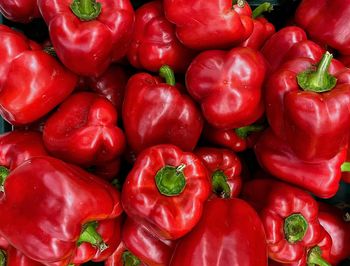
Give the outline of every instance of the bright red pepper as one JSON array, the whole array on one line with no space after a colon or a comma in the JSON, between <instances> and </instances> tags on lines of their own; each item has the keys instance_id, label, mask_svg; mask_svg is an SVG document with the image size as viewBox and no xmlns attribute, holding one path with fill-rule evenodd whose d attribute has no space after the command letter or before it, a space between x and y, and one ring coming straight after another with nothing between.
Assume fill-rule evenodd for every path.
<instances>
[{"instance_id":1,"label":"bright red pepper","mask_svg":"<svg viewBox=\"0 0 350 266\"><path fill-rule=\"evenodd\" d=\"M94 93L86 92L80 92L72 95L61 104L56 112L51 115L45 124L43 134L44 143L49 152L55 156L69 162L84 166L103 164L116 159L123 151L125 147L125 138L122 130L117 125L117 112L112 103L103 97Z\"/></svg>"},{"instance_id":2,"label":"bright red pepper","mask_svg":"<svg viewBox=\"0 0 350 266\"><path fill-rule=\"evenodd\" d=\"M72 2L71 0L39 0L38 4L41 13L45 21L49 28L50 38L57 55L64 65L76 73L85 76L97 76L102 74L108 67L111 63L116 61L123 57L126 53L130 42L133 29L134 19L134 13L133 8L129 0L77 0Z\"/></svg>"},{"instance_id":3,"label":"bright red pepper","mask_svg":"<svg viewBox=\"0 0 350 266\"><path fill-rule=\"evenodd\" d=\"M295 22L307 31L308 35L313 39L330 46L338 50L344 54L350 54L350 35L349 26L347 22L350 15L350 0L334 0L330 1L326 0L302 0L295 13Z\"/></svg>"},{"instance_id":4,"label":"bright red pepper","mask_svg":"<svg viewBox=\"0 0 350 266\"><path fill-rule=\"evenodd\" d=\"M184 46L177 38L175 34L175 26L168 21L165 17L162 2L158 0L147 3L136 10L135 17L135 28L130 47L127 54L130 63L135 67L145 69L149 71L157 72L162 65L168 65L176 72L185 72L191 61L194 56L194 51Z\"/></svg>"},{"instance_id":5,"label":"bright red pepper","mask_svg":"<svg viewBox=\"0 0 350 266\"><path fill-rule=\"evenodd\" d=\"M264 229L258 215L251 206L242 200L235 198L227 199L213 198L206 203L203 215L199 223L190 233L180 240L174 252L170 265L173 266L196 265L210 266L233 265L258 266L267 265L267 250Z\"/></svg>"},{"instance_id":6,"label":"bright red pepper","mask_svg":"<svg viewBox=\"0 0 350 266\"><path fill-rule=\"evenodd\" d=\"M257 51L250 48L242 47L237 47L228 51L214 50L202 52L193 60L186 73L186 83L188 91L195 100L201 104L202 113L209 124L215 127L224 129L237 128L249 125L259 119L263 112L262 87L265 77L265 61L261 54Z\"/></svg>"},{"instance_id":7,"label":"bright red pepper","mask_svg":"<svg viewBox=\"0 0 350 266\"><path fill-rule=\"evenodd\" d=\"M241 163L239 157L233 152L231 150L205 147L201 147L196 149L194 153L200 158L201 158L205 166L209 170L209 175L212 180L212 189L215 194L221 197L226 198L237 197L239 194L241 189L242 183L241 173L242 169Z\"/></svg>"},{"instance_id":8,"label":"bright red pepper","mask_svg":"<svg viewBox=\"0 0 350 266\"><path fill-rule=\"evenodd\" d=\"M151 147L139 154L133 167L126 178L122 191L122 202L126 213L133 219L141 223L148 229L158 237L168 239L177 239L188 233L198 222L202 214L203 206L209 195L211 187L207 171L199 158L193 154L188 152L184 152L176 146L164 144Z\"/></svg>"},{"instance_id":9,"label":"bright red pepper","mask_svg":"<svg viewBox=\"0 0 350 266\"><path fill-rule=\"evenodd\" d=\"M30 123L44 116L68 96L73 90L77 82L77 77L62 66L55 58L43 51L39 45L29 40L22 34L11 29L4 25L0 25L0 39L2 40L0 46L0 58L1 62L0 69L0 113L2 117L10 123L16 125L21 125Z\"/></svg>"},{"instance_id":10,"label":"bright red pepper","mask_svg":"<svg viewBox=\"0 0 350 266\"><path fill-rule=\"evenodd\" d=\"M338 61L331 61L332 55L327 52L314 70L316 61L309 58L298 58L287 62L278 69L269 79L266 86L265 102L268 121L272 129L277 136L287 142L288 144L300 159L308 161L313 160L315 161L333 158L348 143L348 136L350 128L350 110L348 107L350 104L350 81L349 83L350 70L346 68Z\"/></svg>"},{"instance_id":11,"label":"bright red pepper","mask_svg":"<svg viewBox=\"0 0 350 266\"><path fill-rule=\"evenodd\" d=\"M0 220L0 233L12 245L28 257L46 265L67 265L73 258L78 243L89 242L102 253L107 247L95 229L99 221L117 218L121 213L120 194L113 186L75 166L67 164L55 158L42 156L29 159L16 168L8 175L3 183L3 192L0 192L0 213L4 214Z\"/></svg>"},{"instance_id":12,"label":"bright red pepper","mask_svg":"<svg viewBox=\"0 0 350 266\"><path fill-rule=\"evenodd\" d=\"M148 266L128 250L123 242L120 243L120 244L113 254L106 260L104 265L107 266L124 266L128 265L137 266Z\"/></svg>"},{"instance_id":13,"label":"bright red pepper","mask_svg":"<svg viewBox=\"0 0 350 266\"><path fill-rule=\"evenodd\" d=\"M286 263L295 262L307 257L307 250L314 247L324 239L324 231L318 220L318 206L316 201L309 193L285 183L276 181L272 179L256 179L245 183L242 193L243 198L252 204L259 214L265 229L269 257L274 260ZM322 256L318 256L318 259L322 260Z\"/></svg>"},{"instance_id":14,"label":"bright red pepper","mask_svg":"<svg viewBox=\"0 0 350 266\"><path fill-rule=\"evenodd\" d=\"M256 156L260 164L263 168L274 176L287 182L293 184L311 192L321 198L329 198L335 195L338 190L341 174L341 166L345 161L347 149L343 149L331 159L306 161L299 158L293 151L287 143L280 139L273 133L271 129L268 129L262 134L254 148Z\"/></svg>"},{"instance_id":15,"label":"bright red pepper","mask_svg":"<svg viewBox=\"0 0 350 266\"><path fill-rule=\"evenodd\" d=\"M251 34L254 28L251 8L247 2L242 0L235 1L229 0L222 0L218 1L214 0L164 0L164 7L166 18L176 25L176 34L179 39L184 45L193 49L205 50L212 49L221 49L230 48L246 40Z\"/></svg>"},{"instance_id":16,"label":"bright red pepper","mask_svg":"<svg viewBox=\"0 0 350 266\"><path fill-rule=\"evenodd\" d=\"M24 23L28 23L29 22L35 18L39 18L41 16L37 5L37 1L33 0L23 0L19 1L5 0L1 0L0 3L0 12L1 12L3 16L12 21Z\"/></svg>"},{"instance_id":17,"label":"bright red pepper","mask_svg":"<svg viewBox=\"0 0 350 266\"><path fill-rule=\"evenodd\" d=\"M194 149L198 141L202 131L203 125L203 119L200 112L192 99L187 95L183 93L183 89L175 85L174 75L169 67L163 66L160 71L160 75L166 79L166 83L162 83L158 77L154 77L146 73L139 73L131 77L128 82L123 105L123 111L122 115L127 141L133 151L137 153L144 149L153 145L159 144L170 143L176 145L185 150L190 151Z\"/></svg>"},{"instance_id":18,"label":"bright red pepper","mask_svg":"<svg viewBox=\"0 0 350 266\"><path fill-rule=\"evenodd\" d=\"M21 252L15 248L11 246L10 245L6 251L6 256L5 254L1 254L2 252L0 249L0 265L13 266L43 266L43 264L36 261L32 260L27 257ZM4 261L1 260L3 259Z\"/></svg>"}]
</instances>

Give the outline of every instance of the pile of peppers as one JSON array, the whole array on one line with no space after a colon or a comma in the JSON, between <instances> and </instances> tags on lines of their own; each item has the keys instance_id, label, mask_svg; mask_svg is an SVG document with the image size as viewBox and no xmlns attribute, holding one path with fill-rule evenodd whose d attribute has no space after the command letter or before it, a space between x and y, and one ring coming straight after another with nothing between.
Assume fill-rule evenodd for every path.
<instances>
[{"instance_id":1,"label":"pile of peppers","mask_svg":"<svg viewBox=\"0 0 350 266\"><path fill-rule=\"evenodd\" d=\"M341 185L350 182L350 0L295 0L286 17L276 16L284 8L274 6L268 1L256 6L245 0L159 0L145 1L115 0L0 0L0 11L6 23L0 25L0 116L13 130L0 134L0 266L76 266L81 265L136 266L311 266L350 265L350 198L345 198L342 205L330 204L329 200L338 195ZM35 33L38 25L45 29L40 39Z\"/></svg>"}]
</instances>

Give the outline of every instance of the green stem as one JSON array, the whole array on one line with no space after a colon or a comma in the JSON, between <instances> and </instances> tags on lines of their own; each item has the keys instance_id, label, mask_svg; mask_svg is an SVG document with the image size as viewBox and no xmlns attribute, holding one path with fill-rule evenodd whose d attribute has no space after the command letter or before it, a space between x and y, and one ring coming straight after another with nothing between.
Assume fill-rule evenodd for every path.
<instances>
[{"instance_id":1,"label":"green stem","mask_svg":"<svg viewBox=\"0 0 350 266\"><path fill-rule=\"evenodd\" d=\"M289 243L295 243L301 240L302 240L306 233L308 228L308 224L305 218L300 214L292 214L285 219L284 224L284 231L285 237Z\"/></svg>"},{"instance_id":2,"label":"green stem","mask_svg":"<svg viewBox=\"0 0 350 266\"><path fill-rule=\"evenodd\" d=\"M252 133L257 132L259 132L265 129L265 126L263 125L253 125L246 126L234 129L236 134L240 137L240 138L245 139Z\"/></svg>"},{"instance_id":3,"label":"green stem","mask_svg":"<svg viewBox=\"0 0 350 266\"><path fill-rule=\"evenodd\" d=\"M341 166L341 172L350 172L350 162L344 162Z\"/></svg>"},{"instance_id":4,"label":"green stem","mask_svg":"<svg viewBox=\"0 0 350 266\"><path fill-rule=\"evenodd\" d=\"M6 179L10 172L9 171L6 167L2 166L0 166L0 192L4 192L4 184Z\"/></svg>"},{"instance_id":5,"label":"green stem","mask_svg":"<svg viewBox=\"0 0 350 266\"><path fill-rule=\"evenodd\" d=\"M70 7L72 11L80 20L84 21L88 21L93 20L98 17L101 12L101 3L97 2L95 1L97 0L73 0Z\"/></svg>"},{"instance_id":6,"label":"green stem","mask_svg":"<svg viewBox=\"0 0 350 266\"><path fill-rule=\"evenodd\" d=\"M175 80L175 76L173 71L168 65L164 65L160 68L159 73L159 75L163 78L164 78L167 84L174 86L176 84Z\"/></svg>"},{"instance_id":7,"label":"green stem","mask_svg":"<svg viewBox=\"0 0 350 266\"><path fill-rule=\"evenodd\" d=\"M92 245L98 248L99 252L103 252L104 250L108 248L107 244L104 242L101 236L96 230L98 225L97 222L89 222L84 225L78 241L78 245L79 245L84 242L90 243Z\"/></svg>"},{"instance_id":8,"label":"green stem","mask_svg":"<svg viewBox=\"0 0 350 266\"><path fill-rule=\"evenodd\" d=\"M186 185L186 181L185 177L183 173L183 169L185 168L185 164L181 164L181 165L177 167L169 166L165 166L158 171L155 177L156 185L160 193L166 196L175 196L181 194L184 189Z\"/></svg>"},{"instance_id":9,"label":"green stem","mask_svg":"<svg viewBox=\"0 0 350 266\"><path fill-rule=\"evenodd\" d=\"M134 255L129 251L124 251L122 255L123 266L137 266L141 264L141 261Z\"/></svg>"},{"instance_id":10,"label":"green stem","mask_svg":"<svg viewBox=\"0 0 350 266\"><path fill-rule=\"evenodd\" d=\"M271 12L273 10L273 6L272 4L268 2L265 2L261 4L253 10L252 15L253 19L255 19L262 16L264 12Z\"/></svg>"},{"instance_id":11,"label":"green stem","mask_svg":"<svg viewBox=\"0 0 350 266\"><path fill-rule=\"evenodd\" d=\"M227 178L225 174L222 171L218 170L214 172L212 178L212 184L213 192L217 195L223 198L229 198L231 194L231 190L227 182Z\"/></svg>"},{"instance_id":12,"label":"green stem","mask_svg":"<svg viewBox=\"0 0 350 266\"><path fill-rule=\"evenodd\" d=\"M319 266L331 266L331 264L327 262L327 261L322 258L322 252L320 248L321 247L315 246L317 247L312 248L308 253L307 265L310 266L314 266L318 265Z\"/></svg>"},{"instance_id":13,"label":"green stem","mask_svg":"<svg viewBox=\"0 0 350 266\"><path fill-rule=\"evenodd\" d=\"M0 266L6 266L7 262L6 264L6 255L4 251L2 250L0 250Z\"/></svg>"},{"instance_id":14,"label":"green stem","mask_svg":"<svg viewBox=\"0 0 350 266\"><path fill-rule=\"evenodd\" d=\"M336 85L337 79L333 76L328 73L329 67L331 63L333 56L327 51L323 56L321 60L318 64L316 71L309 70L302 72L297 75L297 80L299 85L302 89L306 91L321 92L325 92L331 90Z\"/></svg>"}]
</instances>

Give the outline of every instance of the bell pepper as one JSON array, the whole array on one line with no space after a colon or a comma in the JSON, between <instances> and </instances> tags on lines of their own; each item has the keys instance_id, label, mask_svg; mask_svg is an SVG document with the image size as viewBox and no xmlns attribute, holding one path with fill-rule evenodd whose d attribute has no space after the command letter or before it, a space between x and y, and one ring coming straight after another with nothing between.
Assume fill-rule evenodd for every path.
<instances>
[{"instance_id":1,"label":"bell pepper","mask_svg":"<svg viewBox=\"0 0 350 266\"><path fill-rule=\"evenodd\" d=\"M124 266L128 265L135 266L149 266L144 263L138 258L128 250L123 242L120 242L120 244L113 254L106 260L104 265L107 266Z\"/></svg>"},{"instance_id":2,"label":"bell pepper","mask_svg":"<svg viewBox=\"0 0 350 266\"><path fill-rule=\"evenodd\" d=\"M269 79L266 85L266 90L265 99L267 119L272 129L277 136L287 142L292 149L299 158L306 161L315 160L320 160L334 158L348 142L348 136L350 128L350 110L348 107L350 104L350 84L349 80L350 70L346 68L338 61L332 62L332 55L326 52L319 63L314 68L315 61L309 58L298 58L287 62L276 71Z\"/></svg>"},{"instance_id":3,"label":"bell pepper","mask_svg":"<svg viewBox=\"0 0 350 266\"><path fill-rule=\"evenodd\" d=\"M129 218L127 218L123 226L122 231L122 240L128 251L130 253L129 256L133 255L135 260L136 258L149 266L165 266L169 265L169 264L176 241L160 239L150 233L142 224L135 221ZM124 265L128 265L128 263L124 262Z\"/></svg>"},{"instance_id":4,"label":"bell pepper","mask_svg":"<svg viewBox=\"0 0 350 266\"><path fill-rule=\"evenodd\" d=\"M267 266L267 249L264 230L262 223L256 211L243 200L235 198L227 199L213 198L206 203L203 215L200 221L197 225L190 233L180 240L176 247L171 261L170 266L197 265L206 265L215 266L224 265Z\"/></svg>"},{"instance_id":5,"label":"bell pepper","mask_svg":"<svg viewBox=\"0 0 350 266\"><path fill-rule=\"evenodd\" d=\"M167 143L176 145L184 150L189 151L194 149L198 141L202 131L203 125L203 118L194 101L186 94L184 89L180 85L176 86L173 72L167 65L160 68L160 75L165 78L165 84L158 78L146 73L137 73L128 80L123 106L122 118L126 136L130 149L137 153L146 148L154 145Z\"/></svg>"},{"instance_id":6,"label":"bell pepper","mask_svg":"<svg viewBox=\"0 0 350 266\"><path fill-rule=\"evenodd\" d=\"M239 157L235 153L228 149L222 149L205 147L201 147L196 149L194 153L202 160L204 164L207 169L212 180L212 188L214 195L218 195L219 197L228 198L237 197L240 192L242 184L242 180L241 176L242 166Z\"/></svg>"},{"instance_id":7,"label":"bell pepper","mask_svg":"<svg viewBox=\"0 0 350 266\"><path fill-rule=\"evenodd\" d=\"M3 16L12 21L23 23L27 23L33 20L33 19L41 17L38 6L37 5L37 1L33 0L25 0L17 1L5 0L1 0L0 3L0 11Z\"/></svg>"},{"instance_id":8,"label":"bell pepper","mask_svg":"<svg viewBox=\"0 0 350 266\"><path fill-rule=\"evenodd\" d=\"M175 34L175 26L166 19L164 15L163 5L162 1L158 0L149 2L138 8L135 13L135 28L127 55L129 61L134 67L144 69L150 71L157 72L162 65L167 65L172 68L174 72L178 72L185 73L186 70L194 56L194 51L184 46L177 38Z\"/></svg>"},{"instance_id":9,"label":"bell pepper","mask_svg":"<svg viewBox=\"0 0 350 266\"><path fill-rule=\"evenodd\" d=\"M245 47L237 47L228 51L214 50L202 52L193 60L186 73L186 82L187 88L190 94L201 106L202 112L207 122L214 127L222 129L238 128L252 124L260 118L264 110L262 98L262 87L265 77L265 62L263 57L258 51Z\"/></svg>"},{"instance_id":10,"label":"bell pepper","mask_svg":"<svg viewBox=\"0 0 350 266\"><path fill-rule=\"evenodd\" d=\"M51 41L54 48L55 52L64 65L77 74L85 76L97 76L102 74L108 67L111 63L120 59L126 54L133 30L134 18L134 10L129 0L77 0L73 1L69 0L39 0L38 5L43 18L48 26Z\"/></svg>"},{"instance_id":11,"label":"bell pepper","mask_svg":"<svg viewBox=\"0 0 350 266\"><path fill-rule=\"evenodd\" d=\"M193 227L197 224L202 214L203 206L210 194L211 185L210 185L207 171L200 158L189 152L184 152L176 146L168 144L151 146L139 154L131 170L127 176L122 189L122 202L125 212L131 218L142 224L156 236L160 238L176 240L191 231Z\"/></svg>"},{"instance_id":12,"label":"bell pepper","mask_svg":"<svg viewBox=\"0 0 350 266\"><path fill-rule=\"evenodd\" d=\"M57 157L69 162L84 166L88 166L102 164L116 159L123 151L125 147L125 139L123 131L117 125L117 112L112 103L103 97L91 92L81 92L73 94L69 97L59 106L58 110L51 115L44 125L43 138L46 147L50 153Z\"/></svg>"},{"instance_id":13,"label":"bell pepper","mask_svg":"<svg viewBox=\"0 0 350 266\"><path fill-rule=\"evenodd\" d=\"M275 33L275 28L273 24L269 22L266 18L263 17L263 13L266 12L270 12L274 9L273 8L272 4L269 2L264 2L254 9L252 13L254 27L253 25L253 31L251 35L239 46L248 47L259 50L270 36Z\"/></svg>"},{"instance_id":14,"label":"bell pepper","mask_svg":"<svg viewBox=\"0 0 350 266\"><path fill-rule=\"evenodd\" d=\"M3 266L43 266L43 264L36 261L32 260L27 257L21 252L12 246L9 246L6 250L6 256L0 249L0 265Z\"/></svg>"},{"instance_id":15,"label":"bell pepper","mask_svg":"<svg viewBox=\"0 0 350 266\"><path fill-rule=\"evenodd\" d=\"M46 265L68 265L73 258L78 245L84 242L88 242L101 253L108 248L101 237L96 231L99 222L118 217L122 212L119 193L113 186L73 165L68 164L54 158L46 156L30 158L12 171L1 184L3 192L0 192L0 213L4 214L0 220L0 234L13 246L31 259Z\"/></svg>"},{"instance_id":16,"label":"bell pepper","mask_svg":"<svg viewBox=\"0 0 350 266\"><path fill-rule=\"evenodd\" d=\"M73 91L77 81L77 76L65 69L55 58L43 51L39 45L28 39L20 33L15 31L4 25L0 25L0 39L2 40L0 46L0 61L2 62L0 66L0 114L3 119L14 125L22 125L30 123L42 117L57 106L61 102Z\"/></svg>"},{"instance_id":17,"label":"bell pepper","mask_svg":"<svg viewBox=\"0 0 350 266\"><path fill-rule=\"evenodd\" d=\"M296 23L306 30L309 36L313 39L319 42L327 45L338 50L342 53L348 55L350 54L350 47L349 26L347 22L350 15L350 1L346 0L335 0L331 1L323 0L302 0L298 6L294 18Z\"/></svg>"},{"instance_id":18,"label":"bell pepper","mask_svg":"<svg viewBox=\"0 0 350 266\"><path fill-rule=\"evenodd\" d=\"M296 262L307 257L308 250L317 246L324 238L324 230L320 224L318 218L318 206L316 201L311 195L304 191L291 185L271 179L255 179L245 183L242 192L242 197L250 203L258 212L265 229L269 258L284 263ZM322 254L315 252L314 256L316 256L315 260L323 262ZM318 264L323 266L328 264Z\"/></svg>"},{"instance_id":19,"label":"bell pepper","mask_svg":"<svg viewBox=\"0 0 350 266\"><path fill-rule=\"evenodd\" d=\"M251 8L247 2L243 0L234 1L230 0L214 1L216 0L163 0L165 15L168 20L176 25L176 34L179 40L186 46L190 48L199 50L218 49L223 49L230 48L246 40L251 34L254 27Z\"/></svg>"},{"instance_id":20,"label":"bell pepper","mask_svg":"<svg viewBox=\"0 0 350 266\"><path fill-rule=\"evenodd\" d=\"M344 162L346 157L347 149L343 148L339 153L332 158L323 160L312 161L306 161L299 158L294 152L288 144L276 136L270 128L261 135L254 148L256 156L261 166L268 172L274 176L282 180L300 187L308 191L321 198L329 198L335 195L338 190L341 174L341 167Z\"/></svg>"}]
</instances>

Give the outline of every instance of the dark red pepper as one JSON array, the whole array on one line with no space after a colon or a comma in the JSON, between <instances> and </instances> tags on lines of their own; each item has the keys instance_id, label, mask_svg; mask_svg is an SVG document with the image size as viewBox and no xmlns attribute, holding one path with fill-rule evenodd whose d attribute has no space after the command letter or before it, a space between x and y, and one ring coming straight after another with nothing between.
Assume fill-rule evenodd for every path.
<instances>
[{"instance_id":1,"label":"dark red pepper","mask_svg":"<svg viewBox=\"0 0 350 266\"><path fill-rule=\"evenodd\" d=\"M41 17L38 6L37 5L37 1L33 0L22 0L18 1L6 0L1 0L0 3L0 11L3 16L12 21L24 23L27 23L33 20L33 19Z\"/></svg>"},{"instance_id":2,"label":"dark red pepper","mask_svg":"<svg viewBox=\"0 0 350 266\"><path fill-rule=\"evenodd\" d=\"M106 260L104 265L107 266L124 266L128 265L135 266L148 266L128 250L123 242L120 243L120 244L113 254Z\"/></svg>"}]
</instances>

